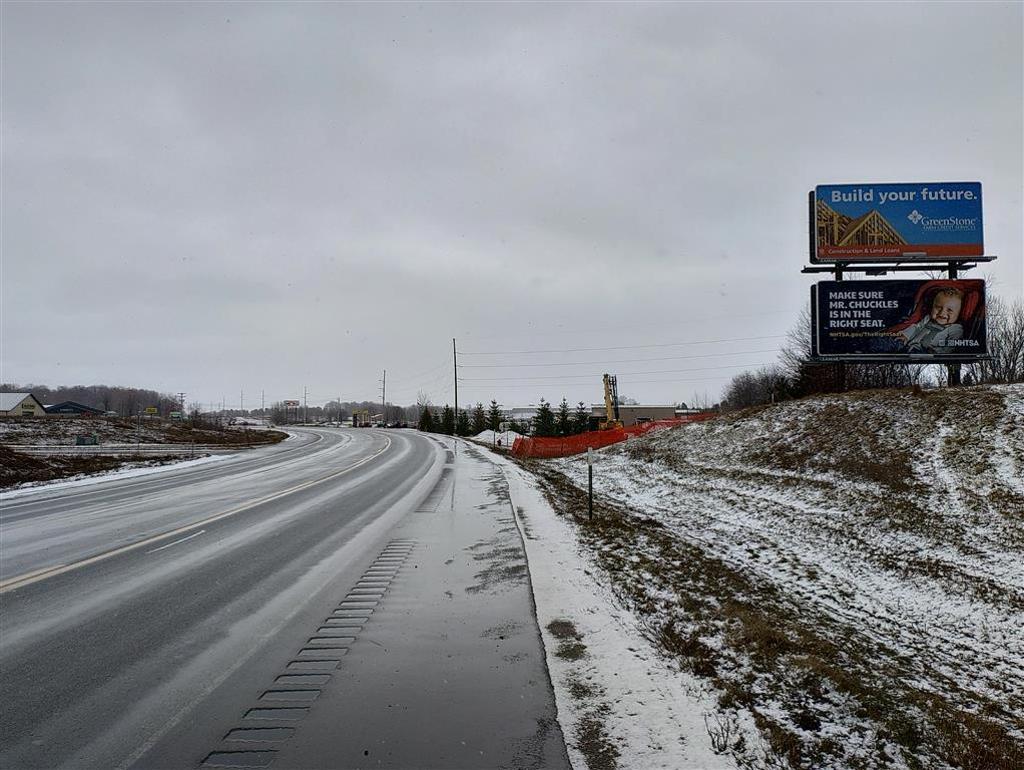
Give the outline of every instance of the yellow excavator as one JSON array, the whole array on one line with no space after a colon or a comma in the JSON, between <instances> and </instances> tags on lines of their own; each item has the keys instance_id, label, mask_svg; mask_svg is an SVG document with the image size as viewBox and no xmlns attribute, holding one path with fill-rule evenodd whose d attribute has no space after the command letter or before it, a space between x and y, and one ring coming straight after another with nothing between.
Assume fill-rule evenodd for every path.
<instances>
[{"instance_id":1,"label":"yellow excavator","mask_svg":"<svg viewBox=\"0 0 1024 770\"><path fill-rule=\"evenodd\" d=\"M619 408L616 376L605 373L603 378L606 418L599 423L599 430L608 430L623 427L619 412Z\"/></svg>"}]
</instances>

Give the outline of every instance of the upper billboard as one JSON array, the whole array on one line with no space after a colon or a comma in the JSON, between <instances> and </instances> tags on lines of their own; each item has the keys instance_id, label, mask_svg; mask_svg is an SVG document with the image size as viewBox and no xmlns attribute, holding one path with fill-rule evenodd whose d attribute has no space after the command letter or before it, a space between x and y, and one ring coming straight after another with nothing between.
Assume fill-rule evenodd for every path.
<instances>
[{"instance_id":1,"label":"upper billboard","mask_svg":"<svg viewBox=\"0 0 1024 770\"><path fill-rule=\"evenodd\" d=\"M970 359L986 355L985 292L984 280L930 280L826 281L817 284L812 303L813 331L812 356L866 359L876 358L916 360L949 358Z\"/></svg>"},{"instance_id":2,"label":"upper billboard","mask_svg":"<svg viewBox=\"0 0 1024 770\"><path fill-rule=\"evenodd\" d=\"M857 261L906 262L983 256L982 194L980 182L942 183L819 185L812 194L811 209L814 225L812 238L811 261L816 263Z\"/></svg>"}]
</instances>

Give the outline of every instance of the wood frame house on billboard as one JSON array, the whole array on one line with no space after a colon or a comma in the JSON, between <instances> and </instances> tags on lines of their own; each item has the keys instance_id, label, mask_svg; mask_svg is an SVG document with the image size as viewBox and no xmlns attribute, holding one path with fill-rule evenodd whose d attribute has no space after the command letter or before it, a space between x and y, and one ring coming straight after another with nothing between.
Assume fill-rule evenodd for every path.
<instances>
[{"instance_id":1,"label":"wood frame house on billboard","mask_svg":"<svg viewBox=\"0 0 1024 770\"><path fill-rule=\"evenodd\" d=\"M907 245L907 242L876 208L856 219L838 212L820 200L816 200L816 219L817 243L832 246L846 246Z\"/></svg>"}]
</instances>

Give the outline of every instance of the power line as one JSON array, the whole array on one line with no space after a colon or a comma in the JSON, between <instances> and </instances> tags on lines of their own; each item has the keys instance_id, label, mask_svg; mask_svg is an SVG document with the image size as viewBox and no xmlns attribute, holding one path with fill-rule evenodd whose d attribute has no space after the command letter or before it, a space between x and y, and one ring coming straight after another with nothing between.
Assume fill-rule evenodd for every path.
<instances>
[{"instance_id":1,"label":"power line","mask_svg":"<svg viewBox=\"0 0 1024 770\"><path fill-rule=\"evenodd\" d=\"M663 324L653 323L634 326L624 327L620 325L615 326L597 327L592 326L585 329L547 329L546 333L550 335L575 335L596 333L647 330L655 329L663 330ZM788 309L773 311L765 311L754 313L740 313L718 316L703 317L703 322L710 322L720 320L726 321L741 318L756 318L775 315L792 315L793 311ZM473 335L468 331L466 335L475 341L481 341L495 339L507 339L513 335L509 334Z\"/></svg>"},{"instance_id":2,"label":"power line","mask_svg":"<svg viewBox=\"0 0 1024 770\"><path fill-rule=\"evenodd\" d=\"M509 382L547 380L587 379L601 377L603 373L594 373L590 374L566 375L558 375L527 377L477 378L460 378L460 382ZM725 369L749 368L769 365L773 362L762 363L727 365L712 367L646 371L642 372L629 372L619 373L619 376L642 376L650 374L662 374L681 373L701 371L713 371Z\"/></svg>"},{"instance_id":3,"label":"power line","mask_svg":"<svg viewBox=\"0 0 1024 770\"><path fill-rule=\"evenodd\" d=\"M672 383L709 382L721 381L723 377L728 375L721 376L694 378L687 378L683 379L675 378L667 379L637 380L631 379L626 382L627 387L637 384ZM485 391L490 394L495 390L501 390L501 388L496 388L486 385L470 385L465 387L472 391ZM575 385L575 383L565 383L569 385Z\"/></svg>"},{"instance_id":4,"label":"power line","mask_svg":"<svg viewBox=\"0 0 1024 770\"><path fill-rule=\"evenodd\" d=\"M591 361L539 363L509 364L491 364L463 365L462 368L511 368L546 367L584 365L598 365L651 362L708 358L765 353L777 353L778 349L764 349L762 350L726 352L722 353L704 354L637 359L626 359Z\"/></svg>"},{"instance_id":5,"label":"power line","mask_svg":"<svg viewBox=\"0 0 1024 770\"><path fill-rule=\"evenodd\" d=\"M393 377L393 386L396 382L399 384L403 384L413 380L415 380L434 373L443 368L447 371L444 372L447 373L448 366L447 362L438 365L426 371L416 375L412 375L398 378L397 380Z\"/></svg>"},{"instance_id":6,"label":"power line","mask_svg":"<svg viewBox=\"0 0 1024 770\"><path fill-rule=\"evenodd\" d=\"M523 355L532 354L609 351L614 350L624 350L692 345L713 344L742 341L751 341L783 338L788 335L768 335L764 336L732 338L713 340L698 340L686 342L662 343L656 343L637 345L579 348L534 350L485 352L478 353L462 352L463 356Z\"/></svg>"}]
</instances>

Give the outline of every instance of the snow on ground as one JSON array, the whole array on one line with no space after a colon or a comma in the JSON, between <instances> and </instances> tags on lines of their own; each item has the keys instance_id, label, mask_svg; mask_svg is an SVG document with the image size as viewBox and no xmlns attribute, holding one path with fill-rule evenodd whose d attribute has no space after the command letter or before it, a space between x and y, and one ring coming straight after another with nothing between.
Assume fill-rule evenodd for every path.
<instances>
[{"instance_id":1,"label":"snow on ground","mask_svg":"<svg viewBox=\"0 0 1024 770\"><path fill-rule=\"evenodd\" d=\"M53 487L54 483L78 485L130 475L147 474L164 470L167 458L157 458L156 454L204 454L208 446L214 451L228 451L290 440L284 431L266 431L217 427L213 425L151 420L134 421L118 419L71 417L20 418L6 417L0 420L0 487L22 490ZM80 435L95 436L100 445L36 454L32 448L73 446ZM122 453L128 448L145 450L151 457L146 461L133 460ZM182 467L184 463L176 461L172 467Z\"/></svg>"},{"instance_id":2,"label":"snow on ground","mask_svg":"<svg viewBox=\"0 0 1024 770\"><path fill-rule=\"evenodd\" d=\"M194 467L211 463L229 461L239 455L207 455L199 458L155 465L150 461L141 461L112 471L82 475L57 481L28 483L7 491L0 492L0 502L35 493L87 486L112 481L151 475L168 471Z\"/></svg>"},{"instance_id":3,"label":"snow on ground","mask_svg":"<svg viewBox=\"0 0 1024 770\"><path fill-rule=\"evenodd\" d=\"M598 528L535 516L542 543L584 541L617 597L634 610L644 635L675 656L680 667L719 692L717 718L724 720L732 757L745 766L882 767L1013 767L1024 761L1024 480L1024 386L922 392L879 392L809 399L631 440L601 451L595 469L595 494L609 505ZM585 459L568 458L536 465L555 498L579 497L588 482ZM764 743L755 749L749 739L732 740L731 720L755 719ZM626 614L613 610L604 622L629 624ZM557 478L569 479L577 491L559 490ZM560 555L559 568L574 572L570 559Z\"/></svg>"},{"instance_id":4,"label":"snow on ground","mask_svg":"<svg viewBox=\"0 0 1024 770\"><path fill-rule=\"evenodd\" d=\"M494 458L503 468L526 547L537 613L556 696L558 714L574 768L603 767L643 770L697 768L733 768L735 763L713 752L704 719L715 710L713 698L698 680L668 666L641 633L639 623L632 613L621 606L599 576L600 571L580 548L570 523L555 515L533 476L506 459Z\"/></svg>"},{"instance_id":5,"label":"snow on ground","mask_svg":"<svg viewBox=\"0 0 1024 770\"><path fill-rule=\"evenodd\" d=\"M486 430L474 436L468 438L471 440L490 446L497 446L500 439L502 447L510 448L516 439L522 436L514 431L498 431Z\"/></svg>"}]
</instances>

